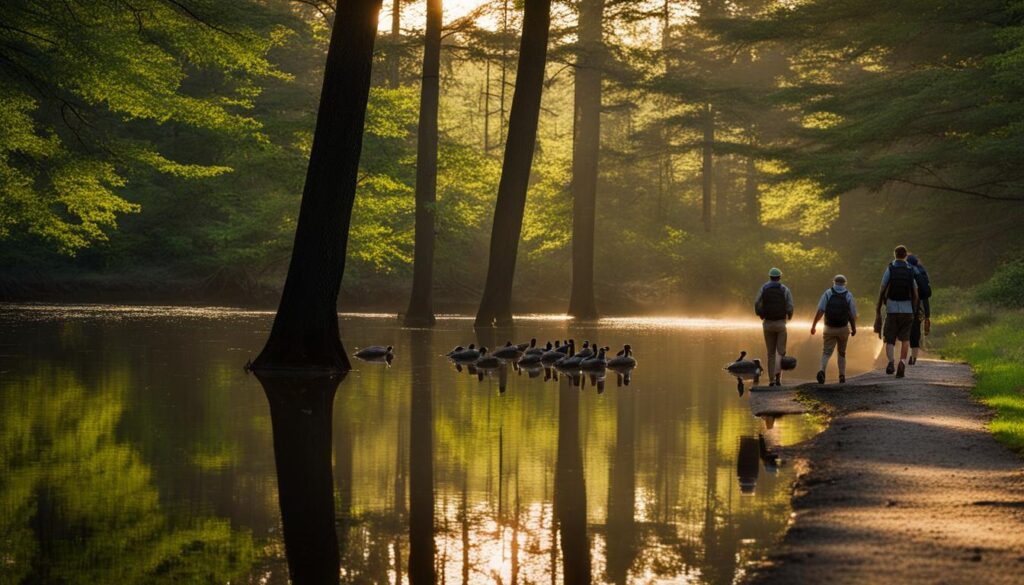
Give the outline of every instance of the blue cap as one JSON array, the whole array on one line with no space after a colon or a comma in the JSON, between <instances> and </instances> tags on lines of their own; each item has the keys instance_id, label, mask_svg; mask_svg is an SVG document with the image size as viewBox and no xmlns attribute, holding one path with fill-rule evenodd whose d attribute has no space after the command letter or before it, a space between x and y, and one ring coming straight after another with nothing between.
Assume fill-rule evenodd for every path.
<instances>
[{"instance_id":1,"label":"blue cap","mask_svg":"<svg viewBox=\"0 0 1024 585\"><path fill-rule=\"evenodd\" d=\"M907 261L910 265L914 266L916 266L920 263L916 255L911 254L907 256Z\"/></svg>"},{"instance_id":2,"label":"blue cap","mask_svg":"<svg viewBox=\"0 0 1024 585\"><path fill-rule=\"evenodd\" d=\"M769 270L769 277L777 278L782 276L782 272L779 268L774 267Z\"/></svg>"}]
</instances>

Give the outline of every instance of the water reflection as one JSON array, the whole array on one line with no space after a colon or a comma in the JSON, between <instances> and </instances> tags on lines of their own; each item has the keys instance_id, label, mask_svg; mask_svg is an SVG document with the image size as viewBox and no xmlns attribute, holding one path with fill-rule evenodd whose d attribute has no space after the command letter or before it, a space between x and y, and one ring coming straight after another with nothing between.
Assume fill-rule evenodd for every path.
<instances>
[{"instance_id":1,"label":"water reflection","mask_svg":"<svg viewBox=\"0 0 1024 585\"><path fill-rule=\"evenodd\" d=\"M444 357L453 346L472 340L493 347L492 339L473 339L467 323L441 321L433 331L401 330L388 320L347 317L342 325L351 344L384 339L394 342L397 358L390 368L359 362L344 381L259 381L238 371L249 350L265 339L267 316L110 320L106 316L45 319L36 310L27 322L0 312L0 539L0 582L150 583L207 581L283 584L288 582L403 583L679 582L732 583L741 576L747 562L762 556L788 520L788 469L775 472L774 447L802 440L811 430L798 416L766 423L754 418L720 367L760 333L754 329L644 329L626 324L585 328L568 322L540 321L506 332L484 331L503 345L506 339L598 339L605 346L629 341L642 354L642 368L627 387L628 371L602 388L604 378L549 368L497 371L480 382L479 371L457 370ZM748 485L747 449L737 450L738 437L752 438L761 466L752 495L741 495L740 474ZM812 366L821 345L793 339L791 351ZM850 347L850 373L871 363Z\"/></svg>"},{"instance_id":2,"label":"water reflection","mask_svg":"<svg viewBox=\"0 0 1024 585\"><path fill-rule=\"evenodd\" d=\"M338 537L335 526L331 439L333 403L340 377L289 377L260 374L258 378L264 389L270 406L279 501L285 548L291 581L297 585L338 583L340 562Z\"/></svg>"}]
</instances>

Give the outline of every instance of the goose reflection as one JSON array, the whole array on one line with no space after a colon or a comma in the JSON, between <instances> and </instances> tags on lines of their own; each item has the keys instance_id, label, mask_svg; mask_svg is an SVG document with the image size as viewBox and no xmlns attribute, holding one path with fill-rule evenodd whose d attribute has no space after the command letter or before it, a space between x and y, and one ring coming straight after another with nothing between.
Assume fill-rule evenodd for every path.
<instances>
[{"instance_id":1,"label":"goose reflection","mask_svg":"<svg viewBox=\"0 0 1024 585\"><path fill-rule=\"evenodd\" d=\"M340 566L339 543L335 522L332 468L332 408L337 386L344 376L306 377L282 376L264 373L257 376L269 401L283 535L291 582L297 585L338 583Z\"/></svg>"},{"instance_id":2,"label":"goose reflection","mask_svg":"<svg viewBox=\"0 0 1024 585\"><path fill-rule=\"evenodd\" d=\"M555 514L559 529L562 553L564 582L568 584L585 584L591 582L591 569L590 548L587 530L586 491L582 455L579 438L579 393L575 388L576 384L564 378L560 386L558 417L557 457L555 476Z\"/></svg>"}]
</instances>

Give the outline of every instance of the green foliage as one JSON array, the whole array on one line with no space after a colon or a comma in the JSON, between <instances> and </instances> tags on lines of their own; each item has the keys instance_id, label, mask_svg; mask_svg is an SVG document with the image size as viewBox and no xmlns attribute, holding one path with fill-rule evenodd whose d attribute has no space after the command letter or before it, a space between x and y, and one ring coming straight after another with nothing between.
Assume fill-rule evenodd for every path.
<instances>
[{"instance_id":1,"label":"green foliage","mask_svg":"<svg viewBox=\"0 0 1024 585\"><path fill-rule=\"evenodd\" d=\"M1019 309L1024 308L1024 262L1018 260L1005 264L997 269L990 280L977 287L976 294L978 299L983 302L998 306Z\"/></svg>"}]
</instances>

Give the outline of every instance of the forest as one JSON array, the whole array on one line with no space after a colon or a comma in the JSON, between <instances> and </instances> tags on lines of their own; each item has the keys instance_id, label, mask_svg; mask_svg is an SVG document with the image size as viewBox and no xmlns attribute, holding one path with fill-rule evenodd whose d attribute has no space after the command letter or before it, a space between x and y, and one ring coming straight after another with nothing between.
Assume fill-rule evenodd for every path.
<instances>
[{"instance_id":1,"label":"forest","mask_svg":"<svg viewBox=\"0 0 1024 585\"><path fill-rule=\"evenodd\" d=\"M499 289L516 312L585 315L744 310L770 266L780 266L798 299L815 299L832 274L844 272L858 295L871 296L893 245L906 243L944 286L972 287L999 273L1018 283L1024 177L1024 3L999 1L791 2L764 0L513 2L398 2L380 5L363 134L341 291L341 309L473 313L489 287ZM91 2L6 1L0 31L0 299L242 304L271 307L278 297L294 239L336 8L330 0L148 0ZM531 122L529 98L540 99Z\"/></svg>"}]
</instances>

